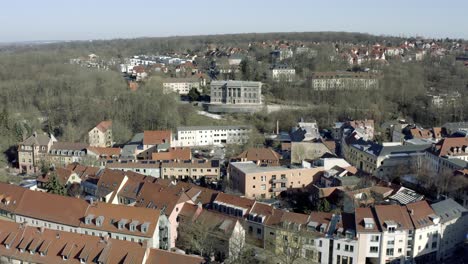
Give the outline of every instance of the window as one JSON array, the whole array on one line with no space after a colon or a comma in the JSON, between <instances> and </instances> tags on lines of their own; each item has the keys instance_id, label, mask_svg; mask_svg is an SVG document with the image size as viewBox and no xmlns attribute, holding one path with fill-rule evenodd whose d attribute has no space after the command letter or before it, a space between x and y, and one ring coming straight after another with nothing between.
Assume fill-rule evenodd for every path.
<instances>
[{"instance_id":1,"label":"window","mask_svg":"<svg viewBox=\"0 0 468 264\"><path fill-rule=\"evenodd\" d=\"M370 253L378 253L378 247L374 246L371 246L370 249Z\"/></svg>"},{"instance_id":2,"label":"window","mask_svg":"<svg viewBox=\"0 0 468 264\"><path fill-rule=\"evenodd\" d=\"M388 248L386 251L386 255L389 256L393 256L394 254L394 249L392 248Z\"/></svg>"},{"instance_id":3,"label":"window","mask_svg":"<svg viewBox=\"0 0 468 264\"><path fill-rule=\"evenodd\" d=\"M432 249L435 249L437 246L437 242L435 241L436 242L432 242Z\"/></svg>"},{"instance_id":4,"label":"window","mask_svg":"<svg viewBox=\"0 0 468 264\"><path fill-rule=\"evenodd\" d=\"M349 251L349 245L345 245L345 249L343 250L348 251Z\"/></svg>"},{"instance_id":5,"label":"window","mask_svg":"<svg viewBox=\"0 0 468 264\"><path fill-rule=\"evenodd\" d=\"M394 233L395 231L395 227L389 227L388 230L389 233Z\"/></svg>"},{"instance_id":6,"label":"window","mask_svg":"<svg viewBox=\"0 0 468 264\"><path fill-rule=\"evenodd\" d=\"M402 253L402 249L400 248L398 248L398 253Z\"/></svg>"},{"instance_id":7,"label":"window","mask_svg":"<svg viewBox=\"0 0 468 264\"><path fill-rule=\"evenodd\" d=\"M322 247L322 240L319 240L319 247Z\"/></svg>"},{"instance_id":8,"label":"window","mask_svg":"<svg viewBox=\"0 0 468 264\"><path fill-rule=\"evenodd\" d=\"M340 245L341 244L337 243L337 250L340 250Z\"/></svg>"},{"instance_id":9,"label":"window","mask_svg":"<svg viewBox=\"0 0 468 264\"><path fill-rule=\"evenodd\" d=\"M371 237L371 242L378 242L379 240L379 236L378 235L374 235L372 236Z\"/></svg>"},{"instance_id":10,"label":"window","mask_svg":"<svg viewBox=\"0 0 468 264\"><path fill-rule=\"evenodd\" d=\"M257 228L257 234L261 235L259 234L261 234L261 229L259 228Z\"/></svg>"},{"instance_id":11,"label":"window","mask_svg":"<svg viewBox=\"0 0 468 264\"><path fill-rule=\"evenodd\" d=\"M350 250L348 251L353 252L354 252L354 246L352 245L350 245ZM352 262L352 261L351 260L351 262Z\"/></svg>"}]
</instances>

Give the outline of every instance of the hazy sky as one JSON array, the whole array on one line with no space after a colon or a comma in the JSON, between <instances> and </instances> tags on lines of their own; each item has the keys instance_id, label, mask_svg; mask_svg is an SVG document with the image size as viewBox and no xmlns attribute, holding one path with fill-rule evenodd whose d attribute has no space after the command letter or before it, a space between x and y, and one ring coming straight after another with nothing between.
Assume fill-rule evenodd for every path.
<instances>
[{"instance_id":1,"label":"hazy sky","mask_svg":"<svg viewBox=\"0 0 468 264\"><path fill-rule=\"evenodd\" d=\"M149 36L160 36L260 32L323 31L346 31L396 35L421 35L431 37L445 37L468 38L468 0L394 0L390 1L350 0L185 0L174 1L158 0L12 0L1 1L0 30L0 42L39 40L71 40L125 38Z\"/></svg>"}]
</instances>

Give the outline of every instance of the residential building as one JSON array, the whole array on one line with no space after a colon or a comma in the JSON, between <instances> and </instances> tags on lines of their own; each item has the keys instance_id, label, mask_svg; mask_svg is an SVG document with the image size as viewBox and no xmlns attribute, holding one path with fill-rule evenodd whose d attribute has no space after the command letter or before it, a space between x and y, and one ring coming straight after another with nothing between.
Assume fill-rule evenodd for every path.
<instances>
[{"instance_id":1,"label":"residential building","mask_svg":"<svg viewBox=\"0 0 468 264\"><path fill-rule=\"evenodd\" d=\"M299 164L303 162L301 161L308 160L315 160L320 158L327 153L331 154L332 152L325 144L319 141L320 142L291 142L291 164Z\"/></svg>"},{"instance_id":2,"label":"residential building","mask_svg":"<svg viewBox=\"0 0 468 264\"><path fill-rule=\"evenodd\" d=\"M367 173L372 174L381 178L391 177L396 174L401 175L414 173L421 169L426 150L431 146L429 145L382 145L369 141L365 141L354 132L352 134L344 139L342 143L342 154L347 161L357 168Z\"/></svg>"},{"instance_id":3,"label":"residential building","mask_svg":"<svg viewBox=\"0 0 468 264\"><path fill-rule=\"evenodd\" d=\"M191 160L192 156L191 149L187 147L172 147L167 150L168 151L153 152L152 155L151 159L157 161L161 161L168 160L166 161L185 160Z\"/></svg>"},{"instance_id":4,"label":"residential building","mask_svg":"<svg viewBox=\"0 0 468 264\"><path fill-rule=\"evenodd\" d=\"M304 188L310 185L319 179L319 173L324 169L320 167L314 168L290 168L277 166L261 167L250 161L248 162L231 162L229 168L229 177L233 184L233 188L238 190L247 197L257 199L274 198L282 192L291 189Z\"/></svg>"},{"instance_id":5,"label":"residential building","mask_svg":"<svg viewBox=\"0 0 468 264\"><path fill-rule=\"evenodd\" d=\"M237 259L242 252L245 244L245 231L240 219L216 212L203 209L197 205L189 204L185 204L180 215L181 222L180 223L182 232L181 237L190 236L186 239L193 239L192 236L198 232L207 232L214 251L215 259L216 260L222 261L226 259ZM193 229L200 229L194 231Z\"/></svg>"},{"instance_id":6,"label":"residential building","mask_svg":"<svg viewBox=\"0 0 468 264\"><path fill-rule=\"evenodd\" d=\"M270 148L249 148L230 161L239 161L243 162L247 161L251 161L258 165L259 166L279 166L281 157L277 152Z\"/></svg>"},{"instance_id":7,"label":"residential building","mask_svg":"<svg viewBox=\"0 0 468 264\"><path fill-rule=\"evenodd\" d=\"M468 227L468 210L453 200L451 199L447 199L433 204L431 206L435 213L440 219L440 230L439 234L440 238L439 248L437 256L437 260L444 260L453 255L456 250L463 247L466 239Z\"/></svg>"},{"instance_id":8,"label":"residential building","mask_svg":"<svg viewBox=\"0 0 468 264\"><path fill-rule=\"evenodd\" d=\"M316 122L305 122L301 121L300 123L299 121L297 127L294 127L290 134L291 140L291 141L296 142L310 141L319 140L321 137L319 131L318 126Z\"/></svg>"},{"instance_id":9,"label":"residential building","mask_svg":"<svg viewBox=\"0 0 468 264\"><path fill-rule=\"evenodd\" d=\"M37 183L37 187L38 189L43 191L47 191L47 183L49 182L51 177L56 177L58 181L62 186L67 187L74 183L79 184L81 183L81 179L76 172L66 168L59 167L52 170L54 171L49 171L47 174L41 175L36 179Z\"/></svg>"},{"instance_id":10,"label":"residential building","mask_svg":"<svg viewBox=\"0 0 468 264\"><path fill-rule=\"evenodd\" d=\"M247 126L194 126L190 127L177 127L177 140L173 145L180 147L193 147L208 146L228 144L245 144L248 140L251 133L251 128Z\"/></svg>"},{"instance_id":11,"label":"residential building","mask_svg":"<svg viewBox=\"0 0 468 264\"><path fill-rule=\"evenodd\" d=\"M17 207L2 208L10 210L8 215L14 215L15 222L37 227L101 237L107 236L114 239L148 243L148 247L168 249L168 247L171 243L169 233L169 222L166 216L158 209L153 209L130 207L126 206L102 203L89 203L81 199L34 191L26 190L21 187L16 187L19 192L23 192L20 198L17 195ZM0 184L0 196L4 193L11 193L12 187L5 184Z\"/></svg>"},{"instance_id":12,"label":"residential building","mask_svg":"<svg viewBox=\"0 0 468 264\"><path fill-rule=\"evenodd\" d=\"M171 145L172 136L172 132L169 130L156 130L154 131L144 131L143 136L142 142L143 144L143 149L146 150L155 147L159 145L163 145L167 146L164 148L168 149ZM150 159L152 155L150 155L145 159Z\"/></svg>"},{"instance_id":13,"label":"residential building","mask_svg":"<svg viewBox=\"0 0 468 264\"><path fill-rule=\"evenodd\" d=\"M211 104L229 104L252 105L261 105L262 103L261 92L262 82L242 81L233 81L211 81Z\"/></svg>"},{"instance_id":14,"label":"residential building","mask_svg":"<svg viewBox=\"0 0 468 264\"><path fill-rule=\"evenodd\" d=\"M381 77L380 75L368 72L315 72L308 78L312 89L321 91L332 90L353 90L360 89L364 90L373 89L377 89L379 86L379 80Z\"/></svg>"},{"instance_id":15,"label":"residential building","mask_svg":"<svg viewBox=\"0 0 468 264\"><path fill-rule=\"evenodd\" d=\"M286 65L276 65L272 67L271 72L272 79L275 81L280 81L291 82L294 80L296 72L294 68L289 67Z\"/></svg>"},{"instance_id":16,"label":"residential building","mask_svg":"<svg viewBox=\"0 0 468 264\"><path fill-rule=\"evenodd\" d=\"M89 145L93 147L110 147L113 145L112 126L112 121L102 121L95 127L88 132Z\"/></svg>"},{"instance_id":17,"label":"residential building","mask_svg":"<svg viewBox=\"0 0 468 264\"><path fill-rule=\"evenodd\" d=\"M435 262L437 258L437 252L439 251L440 243L440 227L440 218L429 205L426 201L419 201L406 205L408 212L415 230L408 236L408 245L406 253L406 257L414 259L415 263L421 264Z\"/></svg>"},{"instance_id":18,"label":"residential building","mask_svg":"<svg viewBox=\"0 0 468 264\"><path fill-rule=\"evenodd\" d=\"M200 85L200 81L197 79L184 79L174 78L172 79L168 79L163 81L163 92L165 93L169 93L174 92L180 95L188 95L191 89L195 89L201 92Z\"/></svg>"},{"instance_id":19,"label":"residential building","mask_svg":"<svg viewBox=\"0 0 468 264\"><path fill-rule=\"evenodd\" d=\"M5 263L63 263L63 262L76 264L93 262L100 263L133 263L150 264L159 263L164 264L175 263L198 264L204 263L203 258L199 257L180 254L153 248L147 248L145 244L109 238L108 236L101 237L40 227L31 226L23 223L17 223L2 221L0 219L0 240L4 242L0 246L0 262Z\"/></svg>"},{"instance_id":20,"label":"residential building","mask_svg":"<svg viewBox=\"0 0 468 264\"><path fill-rule=\"evenodd\" d=\"M85 143L61 142L54 142L48 153L47 158L51 165L58 167L63 167L69 164L74 163L82 163L86 161L86 151L89 146Z\"/></svg>"},{"instance_id":21,"label":"residential building","mask_svg":"<svg viewBox=\"0 0 468 264\"><path fill-rule=\"evenodd\" d=\"M173 161L165 162L161 163L161 178L166 179L175 179L180 180L189 178L195 181L201 180L203 178L207 181L217 181L220 176L220 164L219 160L187 160L185 161Z\"/></svg>"},{"instance_id":22,"label":"residential building","mask_svg":"<svg viewBox=\"0 0 468 264\"><path fill-rule=\"evenodd\" d=\"M86 149L86 153L89 158L88 162L93 164L92 160L96 161L98 165L103 166L105 166L107 160L117 159L119 158L122 151L122 149L121 148L101 147L87 147Z\"/></svg>"},{"instance_id":23,"label":"residential building","mask_svg":"<svg viewBox=\"0 0 468 264\"><path fill-rule=\"evenodd\" d=\"M57 141L53 135L43 134L38 134L34 131L33 135L26 139L18 145L18 160L20 172L21 173L29 174L38 173L47 155L53 144L53 143Z\"/></svg>"},{"instance_id":24,"label":"residential building","mask_svg":"<svg viewBox=\"0 0 468 264\"><path fill-rule=\"evenodd\" d=\"M468 137L454 137L452 138L445 138L433 145L426 153L425 158L426 165L428 170L437 173L446 173L451 174L455 171L460 169L464 169L466 162L468 162Z\"/></svg>"},{"instance_id":25,"label":"residential building","mask_svg":"<svg viewBox=\"0 0 468 264\"><path fill-rule=\"evenodd\" d=\"M125 172L132 172L156 178L161 178L161 162L153 160L140 160L136 161L120 160L108 160L105 165L106 168L115 170L119 170Z\"/></svg>"}]
</instances>

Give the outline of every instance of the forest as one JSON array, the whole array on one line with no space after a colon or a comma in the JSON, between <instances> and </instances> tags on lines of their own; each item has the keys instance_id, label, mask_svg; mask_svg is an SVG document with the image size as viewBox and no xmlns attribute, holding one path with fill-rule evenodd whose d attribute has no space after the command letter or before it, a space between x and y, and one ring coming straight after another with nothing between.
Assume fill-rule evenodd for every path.
<instances>
[{"instance_id":1,"label":"forest","mask_svg":"<svg viewBox=\"0 0 468 264\"><path fill-rule=\"evenodd\" d=\"M426 57L423 61L403 63L393 60L387 65L363 65L375 68L384 74L377 90L341 91L320 92L311 90L305 82L286 83L269 81L266 76L270 62L269 51L247 46L250 41L281 40L309 42L319 51L316 57L294 57L286 62L295 68L300 78L304 78L312 71L348 70L349 66L341 60L329 61L337 43L400 43L403 39L355 33L318 33L283 33L128 39L55 43L44 45L26 45L6 46L0 47L0 148L3 153L13 150L15 145L34 131L51 132L62 141L84 141L89 130L102 120L111 119L114 123L114 138L119 143L124 143L135 133L147 129L173 129L180 125L239 124L252 124L261 134L275 131L276 120L282 130L289 130L298 119L316 120L322 128L330 127L334 122L350 119L374 119L378 125L397 118L406 118L424 126L439 126L446 122L465 120L468 107L464 102L468 102L468 68L455 61L454 56L436 57ZM301 110L288 110L271 113L261 112L254 114L235 114L227 116L224 120L214 120L197 114L198 108L189 103L179 103L179 98L171 94L163 94L160 81L156 78L151 78L136 91L130 91L121 74L115 70L106 71L70 65L68 59L93 53L99 54L103 58L122 58L137 54L163 54L169 52L201 52L211 43L226 46L241 46L249 50L249 55L241 64L240 73L231 78L264 81L263 94L268 101L302 106ZM439 93L459 92L460 98L443 108L432 108L428 91ZM208 67L215 58L196 59L201 68ZM256 137L254 144L262 144L262 138Z\"/></svg>"}]
</instances>

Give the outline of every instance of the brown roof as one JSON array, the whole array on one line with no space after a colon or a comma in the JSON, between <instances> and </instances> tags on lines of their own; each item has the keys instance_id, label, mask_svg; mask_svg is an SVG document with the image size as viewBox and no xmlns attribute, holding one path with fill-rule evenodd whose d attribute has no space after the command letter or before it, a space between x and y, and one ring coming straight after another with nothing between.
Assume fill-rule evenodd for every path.
<instances>
[{"instance_id":1,"label":"brown roof","mask_svg":"<svg viewBox=\"0 0 468 264\"><path fill-rule=\"evenodd\" d=\"M376 216L375 216L372 208L356 208L355 211L355 221L357 232L379 232L379 228L378 223ZM364 220L365 219L372 219L374 224L372 229L365 229Z\"/></svg>"},{"instance_id":2,"label":"brown roof","mask_svg":"<svg viewBox=\"0 0 468 264\"><path fill-rule=\"evenodd\" d=\"M175 208L177 204L186 202L191 200L185 193L183 189L174 188L170 186L169 187L161 185L157 183L151 183L145 182L138 195L138 199L135 205L137 207L160 209L162 212L169 216Z\"/></svg>"},{"instance_id":3,"label":"brown roof","mask_svg":"<svg viewBox=\"0 0 468 264\"><path fill-rule=\"evenodd\" d=\"M410 129L411 136L414 138L417 138L422 139L420 138L428 139L433 137L432 132L426 129L422 129L415 127L417 128L414 128Z\"/></svg>"},{"instance_id":4,"label":"brown roof","mask_svg":"<svg viewBox=\"0 0 468 264\"><path fill-rule=\"evenodd\" d=\"M240 159L243 161L260 161L264 160L273 161L279 162L280 156L279 154L270 148L250 148L240 154L235 158Z\"/></svg>"},{"instance_id":5,"label":"brown roof","mask_svg":"<svg viewBox=\"0 0 468 264\"><path fill-rule=\"evenodd\" d=\"M228 204L247 209L251 209L255 202L255 200L250 199L234 195L233 195L228 194L220 192L216 197L214 201L216 202Z\"/></svg>"},{"instance_id":6,"label":"brown roof","mask_svg":"<svg viewBox=\"0 0 468 264\"><path fill-rule=\"evenodd\" d=\"M181 161L171 161L162 163L161 166L163 168L210 168L214 168L212 165L213 165L212 160L194 159L188 161L187 160ZM218 161L217 165L218 165L216 168L220 166Z\"/></svg>"},{"instance_id":7,"label":"brown roof","mask_svg":"<svg viewBox=\"0 0 468 264\"><path fill-rule=\"evenodd\" d=\"M202 209L200 206L193 204L185 203L181 210L179 214L179 216L187 219L191 221L193 221L197 216L198 218L199 212L200 214Z\"/></svg>"},{"instance_id":8,"label":"brown roof","mask_svg":"<svg viewBox=\"0 0 468 264\"><path fill-rule=\"evenodd\" d=\"M172 132L169 130L157 130L155 131L144 131L143 138L143 144L146 145L158 145L164 143L169 143L171 142Z\"/></svg>"},{"instance_id":9,"label":"brown roof","mask_svg":"<svg viewBox=\"0 0 468 264\"><path fill-rule=\"evenodd\" d=\"M434 146L431 151L435 154L439 156L439 157L451 155L455 155L459 154L455 152L456 148L460 148L464 151L465 151L468 146L468 138L466 137L455 137L453 138L447 138L443 139L434 145Z\"/></svg>"},{"instance_id":10,"label":"brown roof","mask_svg":"<svg viewBox=\"0 0 468 264\"><path fill-rule=\"evenodd\" d=\"M196 256L186 255L180 254L158 249L150 249L149 255L146 264L174 264L178 263L189 264L198 264L205 263L204 259L200 257Z\"/></svg>"},{"instance_id":11,"label":"brown roof","mask_svg":"<svg viewBox=\"0 0 468 264\"><path fill-rule=\"evenodd\" d=\"M10 249L6 249L4 244L0 244L0 255L10 257L15 259L33 263L65 263L62 256L65 255L68 257L67 263L80 263L80 257L86 259L89 263L95 259L99 259L104 263L142 263L144 258L146 248L140 244L127 241L111 239L104 240L100 237L40 228L28 226L23 226L17 223L2 221L0 219L0 241L5 241L7 238L10 243ZM17 248L24 248L23 252L15 249Z\"/></svg>"},{"instance_id":12,"label":"brown roof","mask_svg":"<svg viewBox=\"0 0 468 264\"><path fill-rule=\"evenodd\" d=\"M86 212L88 205L86 201L80 199L46 193L28 190L24 192L22 202L17 207L15 211L16 214L33 218L71 226L79 226L80 219Z\"/></svg>"},{"instance_id":13,"label":"brown roof","mask_svg":"<svg viewBox=\"0 0 468 264\"><path fill-rule=\"evenodd\" d=\"M86 149L89 146L85 143L65 142L54 142L51 148L51 150L74 150L78 151Z\"/></svg>"},{"instance_id":14,"label":"brown roof","mask_svg":"<svg viewBox=\"0 0 468 264\"><path fill-rule=\"evenodd\" d=\"M192 158L191 153L191 149L189 148L177 147L173 147L168 150L169 151L163 152L153 152L152 155L152 160L189 160Z\"/></svg>"},{"instance_id":15,"label":"brown roof","mask_svg":"<svg viewBox=\"0 0 468 264\"><path fill-rule=\"evenodd\" d=\"M273 212L274 208L270 205L259 202L255 202L255 203L251 210L250 209L250 214L255 214L259 215L264 216L267 218L273 215ZM265 222L267 220L266 218Z\"/></svg>"},{"instance_id":16,"label":"brown roof","mask_svg":"<svg viewBox=\"0 0 468 264\"><path fill-rule=\"evenodd\" d=\"M435 213L428 203L424 200L420 201L408 204L406 206L408 210L410 217L415 228L419 228L429 226L434 224L432 219L428 216L435 216Z\"/></svg>"},{"instance_id":17,"label":"brown roof","mask_svg":"<svg viewBox=\"0 0 468 264\"><path fill-rule=\"evenodd\" d=\"M14 212L19 204L26 189L19 186L13 185L12 184L0 183L0 210L4 210L10 212Z\"/></svg>"},{"instance_id":18,"label":"brown roof","mask_svg":"<svg viewBox=\"0 0 468 264\"><path fill-rule=\"evenodd\" d=\"M309 220L309 215L285 211L282 216L281 218L281 222L293 223L300 224L307 224Z\"/></svg>"},{"instance_id":19,"label":"brown roof","mask_svg":"<svg viewBox=\"0 0 468 264\"><path fill-rule=\"evenodd\" d=\"M438 138L442 137L442 128L440 127L434 127L432 128L433 136L434 138Z\"/></svg>"},{"instance_id":20,"label":"brown roof","mask_svg":"<svg viewBox=\"0 0 468 264\"><path fill-rule=\"evenodd\" d=\"M153 236L160 214L160 210L128 206L103 203L96 203L89 206L84 217L91 215L95 217L103 216L104 220L102 226L97 226L94 221L90 225L86 225L83 216L80 226L83 228L87 228L109 232L126 234L131 235L149 237ZM129 225L132 221L138 221L138 223L136 231L130 231ZM126 220L125 228L121 229L118 228L118 222L122 220ZM145 234L141 230L141 225L148 222L148 230Z\"/></svg>"},{"instance_id":21,"label":"brown roof","mask_svg":"<svg viewBox=\"0 0 468 264\"><path fill-rule=\"evenodd\" d=\"M57 178L61 185L66 185L69 179L74 173L73 171L66 168L62 168L61 167L57 168L53 171L51 171L44 175L39 176L36 180L39 182L45 183L48 182L52 175L56 175Z\"/></svg>"},{"instance_id":22,"label":"brown roof","mask_svg":"<svg viewBox=\"0 0 468 264\"><path fill-rule=\"evenodd\" d=\"M121 148L117 148L101 147L88 147L87 149L92 152L99 156L107 156L105 157L119 156L121 153Z\"/></svg>"},{"instance_id":23,"label":"brown roof","mask_svg":"<svg viewBox=\"0 0 468 264\"><path fill-rule=\"evenodd\" d=\"M382 229L386 228L384 225L386 221L392 221L397 223L397 229L403 229L405 230L412 229L412 225L411 220L407 211L406 207L397 205L376 205L375 208L375 212L378 220Z\"/></svg>"},{"instance_id":24,"label":"brown roof","mask_svg":"<svg viewBox=\"0 0 468 264\"><path fill-rule=\"evenodd\" d=\"M112 121L103 121L99 123L96 127L97 128L102 132L105 132L112 127Z\"/></svg>"},{"instance_id":25,"label":"brown roof","mask_svg":"<svg viewBox=\"0 0 468 264\"><path fill-rule=\"evenodd\" d=\"M228 215L212 211L202 210L200 214L196 217L195 222L199 223L208 228L209 231L224 236L230 237L238 220L237 218L229 216Z\"/></svg>"}]
</instances>

